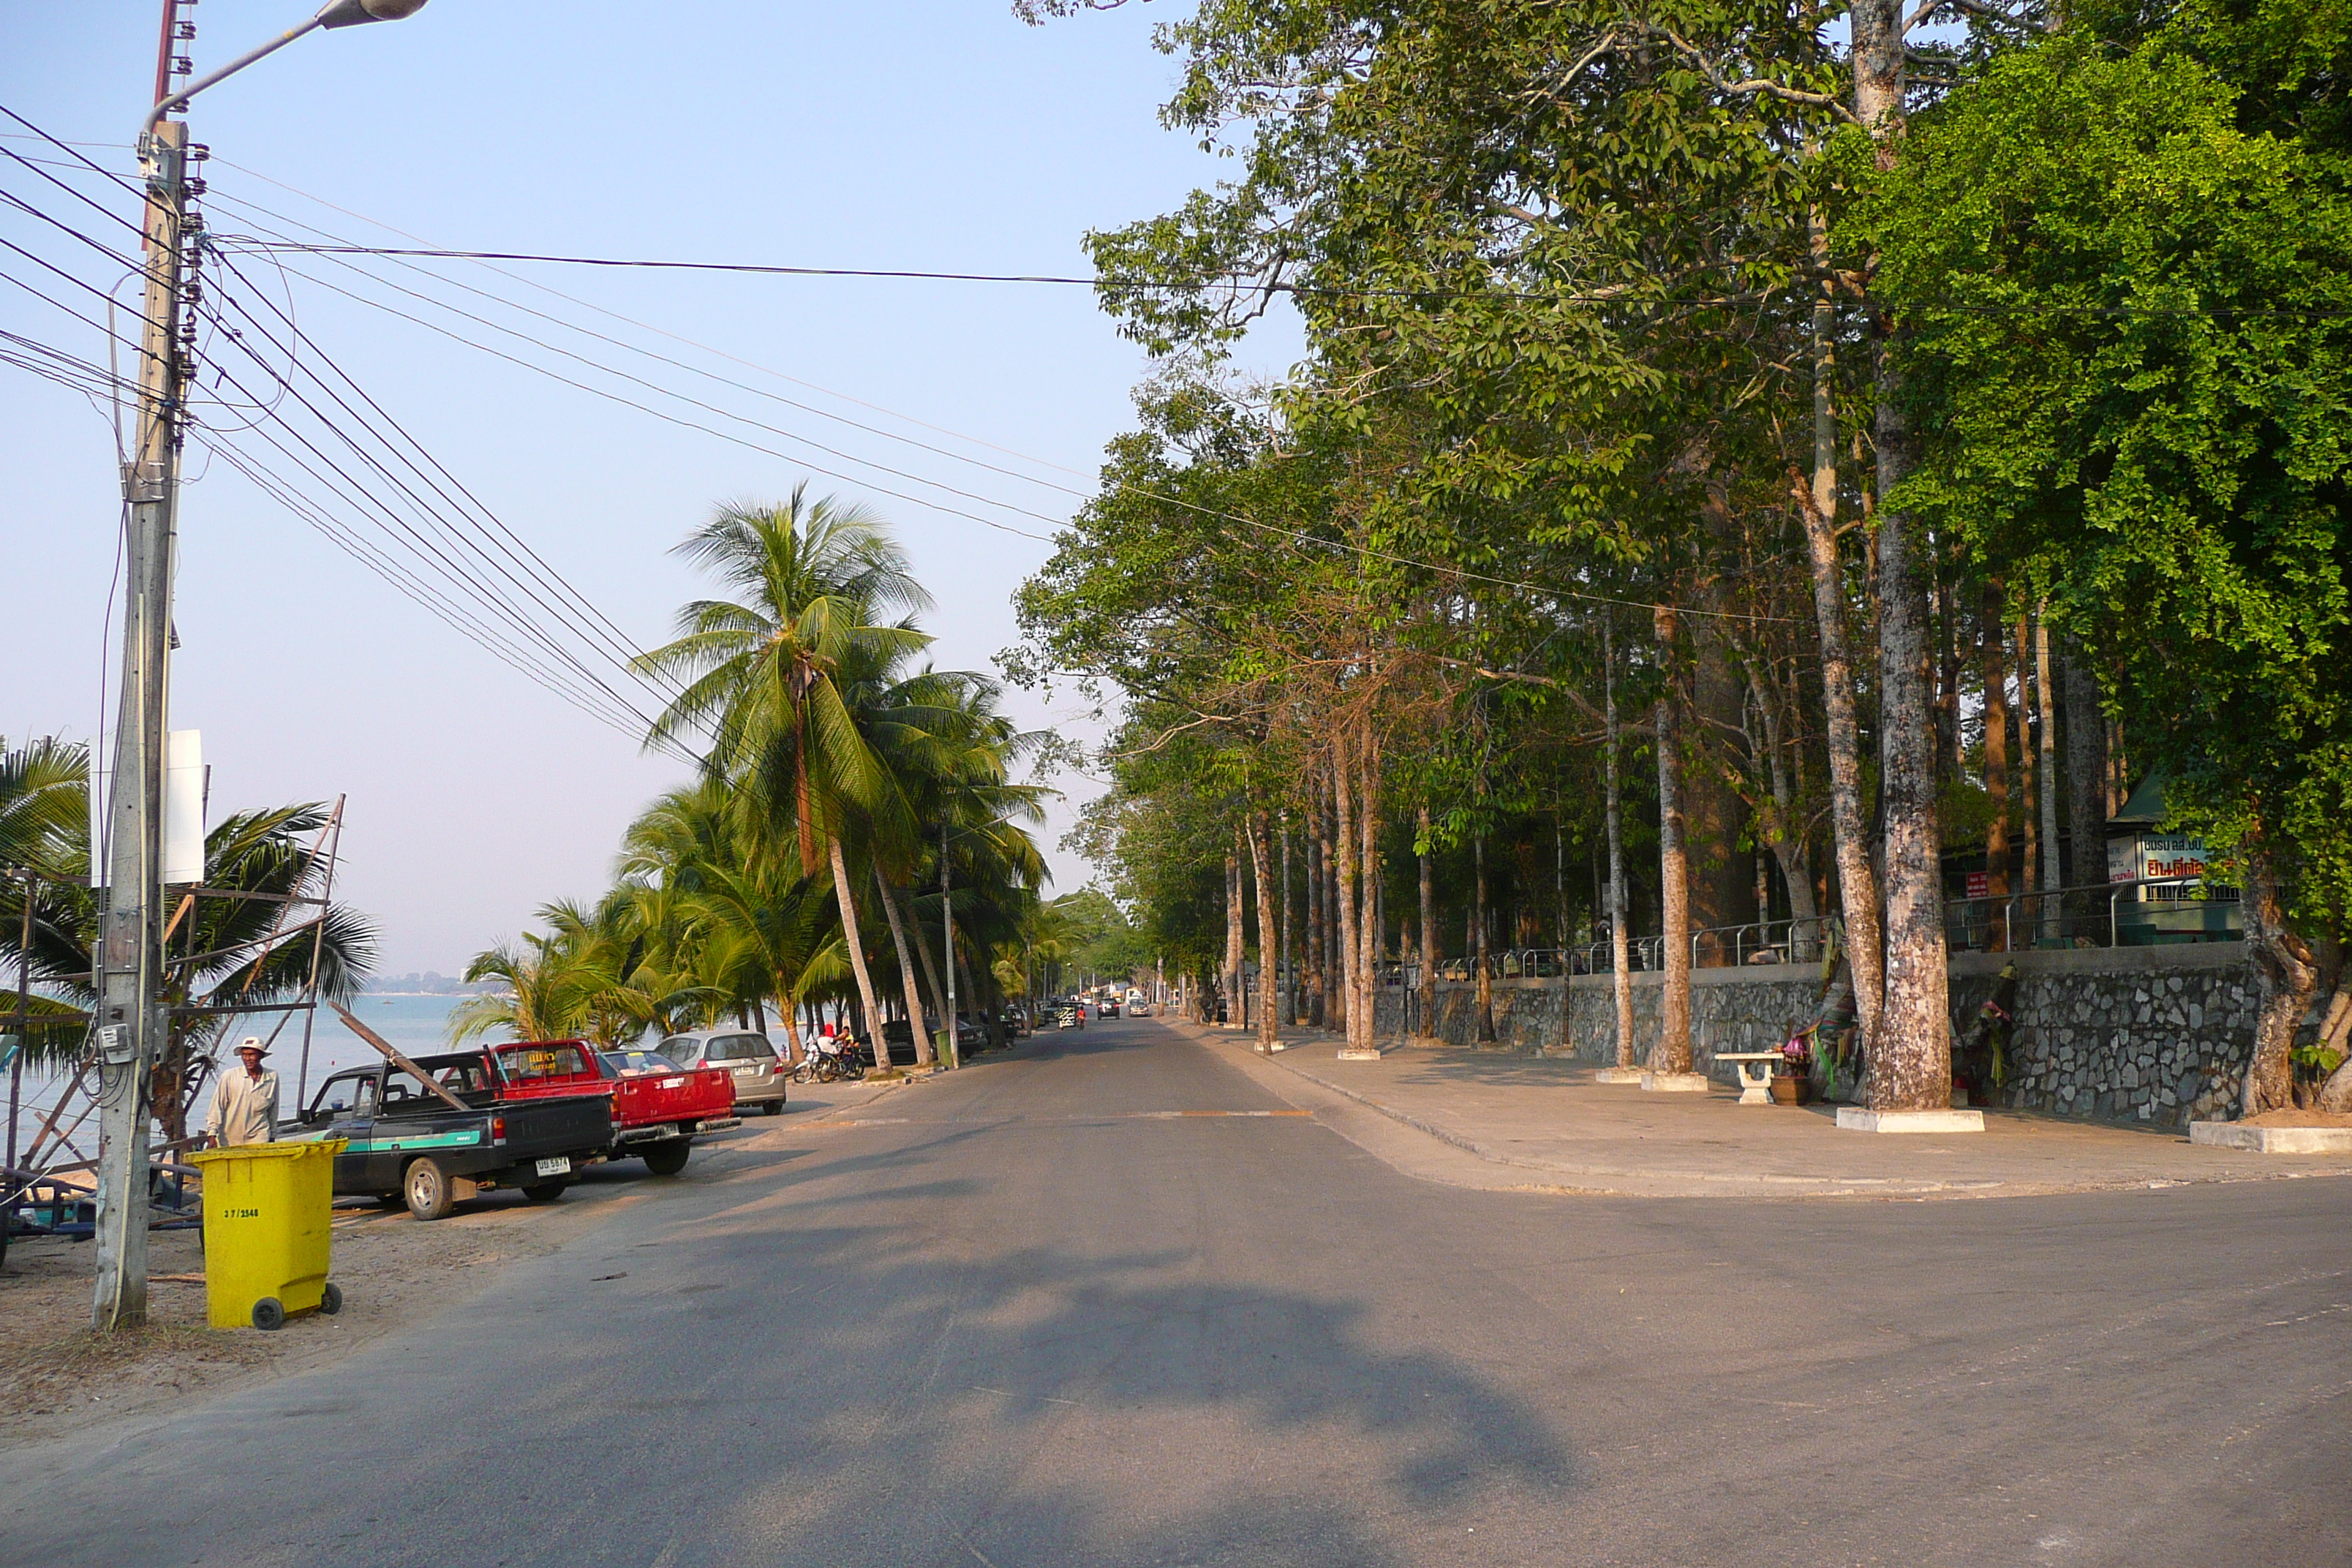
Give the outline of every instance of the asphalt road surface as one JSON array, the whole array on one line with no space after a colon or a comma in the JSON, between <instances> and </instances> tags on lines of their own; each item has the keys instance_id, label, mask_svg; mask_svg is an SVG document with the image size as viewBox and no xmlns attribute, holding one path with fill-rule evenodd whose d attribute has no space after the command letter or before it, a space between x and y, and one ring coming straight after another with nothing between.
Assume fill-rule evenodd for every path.
<instances>
[{"instance_id":1,"label":"asphalt road surface","mask_svg":"<svg viewBox=\"0 0 2352 1568\"><path fill-rule=\"evenodd\" d=\"M782 1149L718 1158L626 1205L559 1254L512 1265L485 1296L328 1369L0 1459L0 1561L10 1564L608 1565L796 1564L1026 1568L1082 1564L2343 1564L2352 1554L2352 1238L2346 1184L2315 1180L2021 1200L1892 1203L1624 1200L1462 1190L1406 1178L1319 1124L1286 1108L1234 1063L1153 1020L1059 1034L869 1108L866 1125L793 1128Z\"/></svg>"}]
</instances>

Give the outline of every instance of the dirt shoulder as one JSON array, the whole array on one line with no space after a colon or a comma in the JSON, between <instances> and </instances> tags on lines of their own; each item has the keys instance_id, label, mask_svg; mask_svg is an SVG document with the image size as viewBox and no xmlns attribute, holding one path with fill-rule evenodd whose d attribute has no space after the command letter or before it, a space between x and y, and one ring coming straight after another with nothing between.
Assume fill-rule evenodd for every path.
<instances>
[{"instance_id":1,"label":"dirt shoulder","mask_svg":"<svg viewBox=\"0 0 2352 1568\"><path fill-rule=\"evenodd\" d=\"M638 1161L591 1167L560 1202L540 1206L507 1191L485 1194L440 1221L422 1225L405 1212L348 1200L336 1210L330 1270L346 1302L340 1315L298 1317L275 1332L207 1327L202 1244L194 1230L151 1233L149 1324L137 1333L100 1336L89 1331L95 1249L91 1243L16 1237L0 1268L0 1449L42 1442L99 1423L139 1415L329 1363L476 1296L493 1280L501 1264L552 1252L624 1208L661 1190ZM693 1160L703 1168L726 1164L730 1148L757 1149L772 1134L824 1121L900 1089L889 1083L794 1087L785 1116L756 1117L698 1147Z\"/></svg>"},{"instance_id":2,"label":"dirt shoulder","mask_svg":"<svg viewBox=\"0 0 2352 1568\"><path fill-rule=\"evenodd\" d=\"M489 1282L500 1262L551 1252L635 1199L626 1184L615 1180L583 1184L553 1205L532 1205L515 1194L488 1194L441 1221L422 1225L404 1213L371 1206L337 1209L330 1269L346 1301L339 1316L300 1316L275 1332L207 1328L201 1242L194 1230L151 1234L149 1325L134 1334L100 1336L89 1331L95 1247L48 1238L12 1240L0 1281L0 1448L44 1441L79 1428L298 1373L340 1357L472 1297Z\"/></svg>"}]
</instances>

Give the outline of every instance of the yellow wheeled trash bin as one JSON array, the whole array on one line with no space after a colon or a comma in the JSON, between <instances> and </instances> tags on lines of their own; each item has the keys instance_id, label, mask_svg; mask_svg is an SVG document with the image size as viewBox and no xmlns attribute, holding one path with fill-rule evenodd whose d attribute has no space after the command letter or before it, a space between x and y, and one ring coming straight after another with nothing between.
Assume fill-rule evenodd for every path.
<instances>
[{"instance_id":1,"label":"yellow wheeled trash bin","mask_svg":"<svg viewBox=\"0 0 2352 1568\"><path fill-rule=\"evenodd\" d=\"M292 1314L316 1310L331 1315L341 1309L341 1290L329 1279L333 1162L347 1142L339 1139L233 1146L196 1152L187 1157L203 1172L203 1229L210 1327L223 1329L251 1325L263 1330L277 1330Z\"/></svg>"}]
</instances>

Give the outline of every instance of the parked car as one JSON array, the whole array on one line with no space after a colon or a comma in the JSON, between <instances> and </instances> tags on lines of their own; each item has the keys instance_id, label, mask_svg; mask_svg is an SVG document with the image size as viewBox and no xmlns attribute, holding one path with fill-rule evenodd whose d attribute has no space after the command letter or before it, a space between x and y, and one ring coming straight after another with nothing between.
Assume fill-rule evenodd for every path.
<instances>
[{"instance_id":1,"label":"parked car","mask_svg":"<svg viewBox=\"0 0 2352 1568\"><path fill-rule=\"evenodd\" d=\"M340 1138L347 1144L333 1161L332 1189L337 1195L362 1194L403 1201L418 1220L434 1221L485 1189L514 1187L534 1203L553 1201L586 1165L604 1157L613 1140L612 1097L603 1090L516 1100L500 1100L504 1085L493 1053L478 1050L418 1058L416 1065L460 1103L456 1107L403 1069L382 1064L332 1074L294 1120L278 1125L278 1140Z\"/></svg>"},{"instance_id":2,"label":"parked car","mask_svg":"<svg viewBox=\"0 0 2352 1568\"><path fill-rule=\"evenodd\" d=\"M696 1030L667 1036L661 1043L658 1053L684 1068L724 1067L733 1077L733 1105L738 1110L755 1106L768 1115L782 1114L790 1070L764 1035L739 1030Z\"/></svg>"},{"instance_id":3,"label":"parked car","mask_svg":"<svg viewBox=\"0 0 2352 1568\"><path fill-rule=\"evenodd\" d=\"M683 1170L696 1135L739 1124L733 1114L734 1084L731 1072L723 1065L688 1069L654 1052L598 1053L579 1040L526 1042L493 1047L505 1081L499 1097L504 1101L601 1091L611 1096L614 1133L608 1158L644 1158L648 1170L663 1176Z\"/></svg>"},{"instance_id":4,"label":"parked car","mask_svg":"<svg viewBox=\"0 0 2352 1568\"><path fill-rule=\"evenodd\" d=\"M917 1049L910 1023L903 1019L887 1021L882 1026L882 1037L888 1057L888 1066L895 1068L913 1067L918 1061ZM869 1048L867 1065L873 1065Z\"/></svg>"}]
</instances>

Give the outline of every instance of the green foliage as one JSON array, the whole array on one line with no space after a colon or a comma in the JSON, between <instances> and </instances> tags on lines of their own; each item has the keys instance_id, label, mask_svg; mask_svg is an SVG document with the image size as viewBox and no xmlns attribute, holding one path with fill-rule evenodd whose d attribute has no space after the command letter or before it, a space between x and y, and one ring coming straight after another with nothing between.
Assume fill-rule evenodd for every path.
<instances>
[{"instance_id":1,"label":"green foliage","mask_svg":"<svg viewBox=\"0 0 2352 1568\"><path fill-rule=\"evenodd\" d=\"M2352 212L2329 162L2294 142L2241 128L2242 93L2165 34L2120 57L2079 35L2000 58L1916 129L1898 169L1881 178L1848 166L1864 193L1840 234L1845 247L1880 258L1874 291L1898 316L1921 468L1891 501L1968 539L1986 570L2026 584L2109 670L2135 758L2167 773L2175 819L2224 850L2269 854L2296 888L2294 911L2307 925L2335 929L2352 907L2352 708L2347 708L2345 506L2352 339Z\"/></svg>"}]
</instances>

